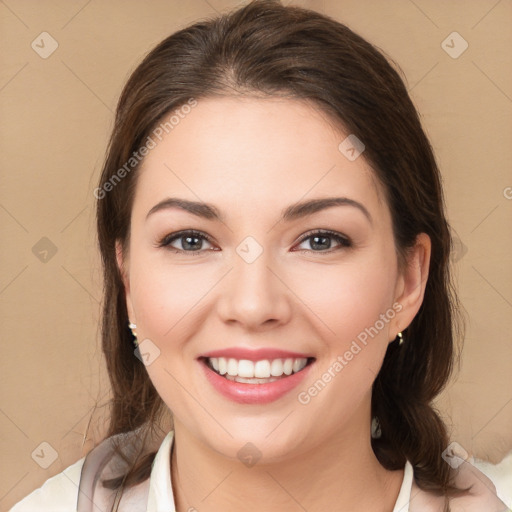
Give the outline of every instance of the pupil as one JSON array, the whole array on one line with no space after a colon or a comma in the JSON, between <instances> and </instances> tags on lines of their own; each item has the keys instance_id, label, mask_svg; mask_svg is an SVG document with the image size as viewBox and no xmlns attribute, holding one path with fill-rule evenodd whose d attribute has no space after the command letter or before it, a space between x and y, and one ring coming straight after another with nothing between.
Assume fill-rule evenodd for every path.
<instances>
[{"instance_id":1,"label":"pupil","mask_svg":"<svg viewBox=\"0 0 512 512\"><path fill-rule=\"evenodd\" d=\"M200 245L200 239L196 236L192 237L190 236L186 236L188 237L184 237L181 239L186 241L183 245L183 246L186 250L187 248L198 249ZM197 242L195 243L190 243L190 240L194 240Z\"/></svg>"},{"instance_id":2,"label":"pupil","mask_svg":"<svg viewBox=\"0 0 512 512\"><path fill-rule=\"evenodd\" d=\"M312 248L327 248L331 247L329 241L328 243L329 237L325 236L320 236L318 235L313 237ZM323 243L317 243L317 240L322 240L325 242Z\"/></svg>"},{"instance_id":3,"label":"pupil","mask_svg":"<svg viewBox=\"0 0 512 512\"><path fill-rule=\"evenodd\" d=\"M327 236L322 236L318 235L313 237L312 248L321 249L331 247L329 242L330 238ZM200 247L201 241L197 236L192 237L188 236L181 239L186 241L183 245L185 249L197 249ZM191 242L192 239L196 242Z\"/></svg>"}]
</instances>

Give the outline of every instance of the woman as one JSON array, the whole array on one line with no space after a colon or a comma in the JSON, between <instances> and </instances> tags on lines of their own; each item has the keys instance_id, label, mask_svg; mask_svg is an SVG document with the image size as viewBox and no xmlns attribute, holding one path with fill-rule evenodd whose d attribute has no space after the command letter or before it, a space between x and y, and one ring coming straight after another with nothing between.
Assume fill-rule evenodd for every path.
<instances>
[{"instance_id":1,"label":"woman","mask_svg":"<svg viewBox=\"0 0 512 512\"><path fill-rule=\"evenodd\" d=\"M131 510L165 511L291 510L390 511L505 510L489 479L449 448L448 431L431 404L448 380L454 359L457 303L449 278L450 231L445 216L438 168L415 109L397 72L374 47L339 23L315 12L262 0L211 21L200 22L174 34L157 46L131 75L119 102L112 138L96 195L99 242L104 266L103 348L114 394L108 438L88 455L11 510ZM172 427L163 428L168 411L172 413Z\"/></svg>"}]
</instances>

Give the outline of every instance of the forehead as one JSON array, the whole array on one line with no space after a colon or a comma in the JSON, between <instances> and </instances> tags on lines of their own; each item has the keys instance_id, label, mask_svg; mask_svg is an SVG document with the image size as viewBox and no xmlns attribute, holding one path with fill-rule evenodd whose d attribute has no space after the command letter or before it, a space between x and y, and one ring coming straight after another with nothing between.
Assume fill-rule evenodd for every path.
<instances>
[{"instance_id":1,"label":"forehead","mask_svg":"<svg viewBox=\"0 0 512 512\"><path fill-rule=\"evenodd\" d=\"M383 190L363 156L351 161L338 148L348 135L336 126L329 117L309 102L282 98L228 97L203 98L185 114L174 118L174 124L164 124L172 114L163 119L158 132L153 131L154 146L146 156L139 171L135 207L143 206L147 210L167 195L177 195L195 200L199 199L216 204L228 204L246 209L257 205L261 209L262 204L271 209L309 197L341 195L370 204L369 208L379 209Z\"/></svg>"}]
</instances>

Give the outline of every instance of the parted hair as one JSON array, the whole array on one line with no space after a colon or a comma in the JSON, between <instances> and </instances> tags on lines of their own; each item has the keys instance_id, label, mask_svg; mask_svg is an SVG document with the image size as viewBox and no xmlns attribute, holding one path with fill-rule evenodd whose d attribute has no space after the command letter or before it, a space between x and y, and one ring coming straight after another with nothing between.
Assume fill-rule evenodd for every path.
<instances>
[{"instance_id":1,"label":"parted hair","mask_svg":"<svg viewBox=\"0 0 512 512\"><path fill-rule=\"evenodd\" d=\"M457 494L450 467L441 457L448 444L447 428L432 403L446 384L458 358L462 330L457 299L450 275L451 235L445 215L440 173L430 144L397 66L378 49L341 23L321 13L271 0L256 0L229 13L199 21L170 35L149 52L128 79L118 102L115 121L99 183L101 189L144 143L165 116L194 99L219 96L250 95L307 100L323 112L346 134L353 134L365 144L363 156L382 185L392 218L396 250L401 262L419 233L427 233L432 243L429 275L421 308L404 333L404 344L390 343L372 390L372 414L379 419L382 435L372 440L372 448L381 464L390 471L403 468L407 459L412 465L419 488L445 496ZM122 279L116 262L115 245L118 240L126 252L130 235L130 219L139 166L135 166L97 201L97 230L103 267L104 285L102 324L102 345L112 389L108 437L136 430L143 436L153 432L166 407L149 378L145 367L134 354ZM155 451L141 451L129 461L129 467L123 475L103 482L103 486L120 491L148 479Z\"/></svg>"}]
</instances>

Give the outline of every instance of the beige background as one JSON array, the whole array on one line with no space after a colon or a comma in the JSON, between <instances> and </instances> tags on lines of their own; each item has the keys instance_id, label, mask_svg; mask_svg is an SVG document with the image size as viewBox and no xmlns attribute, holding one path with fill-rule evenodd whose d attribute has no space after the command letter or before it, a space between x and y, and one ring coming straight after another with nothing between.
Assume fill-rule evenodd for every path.
<instances>
[{"instance_id":1,"label":"beige background","mask_svg":"<svg viewBox=\"0 0 512 512\"><path fill-rule=\"evenodd\" d=\"M1 235L0 299L2 340L0 414L0 511L7 508L85 454L94 441L83 437L96 400L100 406L92 420L93 434L101 435L108 387L98 343L98 325L101 284L94 228L94 189L97 181L118 95L127 77L146 52L167 35L193 21L238 4L229 0L151 1L54 1L0 0L2 64L0 72L1 158L0 217ZM383 2L375 0L292 1L329 14L369 39L400 64L440 163L444 179L449 218L460 240L455 265L461 298L467 312L467 336L461 373L438 402L453 429L453 438L474 455L497 462L512 448L512 348L510 333L512 329L512 77L512 4L511 0L396 0ZM457 58L450 57L441 43L456 30L470 46ZM30 45L41 44L41 32L47 32L59 43L56 51L44 60ZM453 37L445 42L459 52L463 41ZM57 459L45 470L38 463L51 462L53 448Z\"/></svg>"}]
</instances>

